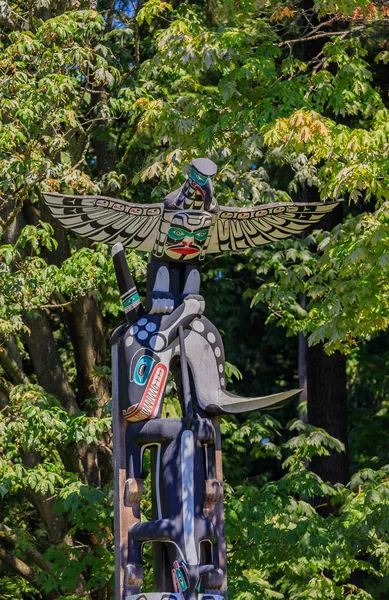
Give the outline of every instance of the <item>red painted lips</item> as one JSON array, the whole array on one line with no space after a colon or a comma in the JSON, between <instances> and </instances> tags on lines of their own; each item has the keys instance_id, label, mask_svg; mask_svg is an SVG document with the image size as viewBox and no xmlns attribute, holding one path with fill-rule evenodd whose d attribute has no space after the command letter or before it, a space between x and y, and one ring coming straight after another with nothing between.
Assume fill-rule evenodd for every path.
<instances>
[{"instance_id":1,"label":"red painted lips","mask_svg":"<svg viewBox=\"0 0 389 600\"><path fill-rule=\"evenodd\" d=\"M171 248L171 251L181 254L185 254L186 255L198 253L199 251L198 249L189 247L179 247L175 248Z\"/></svg>"}]
</instances>

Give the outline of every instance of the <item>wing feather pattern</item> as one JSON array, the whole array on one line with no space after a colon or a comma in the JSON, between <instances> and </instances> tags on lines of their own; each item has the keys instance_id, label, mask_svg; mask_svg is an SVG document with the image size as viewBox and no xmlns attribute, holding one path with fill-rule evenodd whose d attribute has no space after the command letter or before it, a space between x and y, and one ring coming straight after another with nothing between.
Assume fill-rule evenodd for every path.
<instances>
[{"instance_id":1,"label":"wing feather pattern","mask_svg":"<svg viewBox=\"0 0 389 600\"><path fill-rule=\"evenodd\" d=\"M339 202L330 202L326 203L277 203L245 209L224 207L219 211L216 225L213 230L207 253L212 253L228 251L237 251L266 244L290 237L319 222L324 215L330 212L337 206Z\"/></svg>"},{"instance_id":2,"label":"wing feather pattern","mask_svg":"<svg viewBox=\"0 0 389 600\"><path fill-rule=\"evenodd\" d=\"M120 242L125 246L146 251L152 251L158 230L158 225L162 216L163 204L134 204L103 196L75 196L45 193L45 200L53 216L60 221L63 226L70 229L79 235L100 242L112 244Z\"/></svg>"}]
</instances>

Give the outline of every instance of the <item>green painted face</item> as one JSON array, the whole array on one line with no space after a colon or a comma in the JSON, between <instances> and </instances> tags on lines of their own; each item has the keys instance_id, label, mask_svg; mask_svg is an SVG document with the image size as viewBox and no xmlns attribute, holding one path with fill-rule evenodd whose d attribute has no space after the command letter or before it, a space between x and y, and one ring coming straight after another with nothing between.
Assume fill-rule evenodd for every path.
<instances>
[{"instance_id":1,"label":"green painted face","mask_svg":"<svg viewBox=\"0 0 389 600\"><path fill-rule=\"evenodd\" d=\"M196 240L202 242L207 238L210 229L204 229L198 230L193 232L188 230L183 227L171 227L168 232L168 236L174 240L180 241L187 237L192 238L192 241Z\"/></svg>"}]
</instances>

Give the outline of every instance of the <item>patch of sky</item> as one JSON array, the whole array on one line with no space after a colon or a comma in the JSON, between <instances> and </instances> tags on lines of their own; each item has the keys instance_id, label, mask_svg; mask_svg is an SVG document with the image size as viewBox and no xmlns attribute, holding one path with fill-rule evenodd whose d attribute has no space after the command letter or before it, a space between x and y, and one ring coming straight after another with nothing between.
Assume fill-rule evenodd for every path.
<instances>
[{"instance_id":1,"label":"patch of sky","mask_svg":"<svg viewBox=\"0 0 389 600\"><path fill-rule=\"evenodd\" d=\"M127 27L129 23L124 23L120 18L120 13L127 17L134 17L137 6L138 0L130 1L124 0L120 0L115 3L115 15L112 21L112 27L118 29Z\"/></svg>"}]
</instances>

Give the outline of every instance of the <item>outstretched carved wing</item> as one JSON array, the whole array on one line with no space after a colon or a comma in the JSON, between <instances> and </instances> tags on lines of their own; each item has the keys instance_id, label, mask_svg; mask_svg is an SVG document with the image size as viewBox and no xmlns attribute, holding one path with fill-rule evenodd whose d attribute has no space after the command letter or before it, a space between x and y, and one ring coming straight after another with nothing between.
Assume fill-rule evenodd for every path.
<instances>
[{"instance_id":1,"label":"outstretched carved wing","mask_svg":"<svg viewBox=\"0 0 389 600\"><path fill-rule=\"evenodd\" d=\"M324 215L334 209L338 202L331 202L327 203L275 203L246 209L222 207L217 216L217 221L212 233L207 253L242 250L266 244L295 235L319 221Z\"/></svg>"},{"instance_id":2,"label":"outstretched carved wing","mask_svg":"<svg viewBox=\"0 0 389 600\"><path fill-rule=\"evenodd\" d=\"M53 216L59 220L64 227L70 229L79 235L100 242L112 244L120 242L125 246L146 251L152 251L163 209L163 204L135 204L103 196L76 196L44 193L45 200Z\"/></svg>"}]
</instances>

